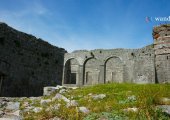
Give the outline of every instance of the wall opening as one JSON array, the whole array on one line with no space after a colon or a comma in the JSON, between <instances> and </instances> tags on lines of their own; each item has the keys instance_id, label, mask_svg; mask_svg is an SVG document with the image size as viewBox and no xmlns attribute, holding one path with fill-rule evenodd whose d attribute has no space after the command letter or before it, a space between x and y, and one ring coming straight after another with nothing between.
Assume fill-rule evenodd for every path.
<instances>
[{"instance_id":1,"label":"wall opening","mask_svg":"<svg viewBox=\"0 0 170 120\"><path fill-rule=\"evenodd\" d=\"M79 64L77 60L73 58L68 60L67 60L65 64L64 77L64 84L76 84L78 79L78 69L79 71L78 67L79 69Z\"/></svg>"},{"instance_id":2,"label":"wall opening","mask_svg":"<svg viewBox=\"0 0 170 120\"><path fill-rule=\"evenodd\" d=\"M84 75L83 80L84 78L83 82L84 81L83 83L86 85L91 85L100 83L99 82L99 77L100 69L99 71L100 63L97 59L93 58L90 58L86 60L84 64Z\"/></svg>"},{"instance_id":3,"label":"wall opening","mask_svg":"<svg viewBox=\"0 0 170 120\"><path fill-rule=\"evenodd\" d=\"M119 57L111 57L107 59L105 63L105 70L104 74L105 72L104 78L105 76L105 83L116 82L123 82L123 64Z\"/></svg>"}]
</instances>

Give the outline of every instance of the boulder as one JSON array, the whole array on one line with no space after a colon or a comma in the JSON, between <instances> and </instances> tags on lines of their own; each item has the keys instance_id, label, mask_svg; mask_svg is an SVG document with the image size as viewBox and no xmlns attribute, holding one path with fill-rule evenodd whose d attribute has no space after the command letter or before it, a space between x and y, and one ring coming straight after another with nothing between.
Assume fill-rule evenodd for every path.
<instances>
[{"instance_id":1,"label":"boulder","mask_svg":"<svg viewBox=\"0 0 170 120\"><path fill-rule=\"evenodd\" d=\"M123 109L124 112L137 112L138 110L138 108L134 107L130 108Z\"/></svg>"},{"instance_id":2,"label":"boulder","mask_svg":"<svg viewBox=\"0 0 170 120\"><path fill-rule=\"evenodd\" d=\"M64 96L58 93L55 95L56 96L52 98L52 101L58 100L62 100L66 102L67 103L71 101Z\"/></svg>"},{"instance_id":3,"label":"boulder","mask_svg":"<svg viewBox=\"0 0 170 120\"><path fill-rule=\"evenodd\" d=\"M61 94L65 93L67 90L66 89L62 89L58 92Z\"/></svg>"},{"instance_id":4,"label":"boulder","mask_svg":"<svg viewBox=\"0 0 170 120\"><path fill-rule=\"evenodd\" d=\"M40 107L35 107L33 110L33 112L37 113L41 111L43 109Z\"/></svg>"},{"instance_id":5,"label":"boulder","mask_svg":"<svg viewBox=\"0 0 170 120\"><path fill-rule=\"evenodd\" d=\"M44 87L43 92L44 97L45 96L49 96L50 95L54 92L56 91L56 87L50 87L52 86L48 87Z\"/></svg>"},{"instance_id":6,"label":"boulder","mask_svg":"<svg viewBox=\"0 0 170 120\"><path fill-rule=\"evenodd\" d=\"M162 109L162 112L164 112L170 116L170 105L161 105L157 106L157 108Z\"/></svg>"},{"instance_id":7,"label":"boulder","mask_svg":"<svg viewBox=\"0 0 170 120\"><path fill-rule=\"evenodd\" d=\"M94 99L92 100L98 100L103 99L107 96L104 94L97 94L99 95L94 95L90 96Z\"/></svg>"},{"instance_id":8,"label":"boulder","mask_svg":"<svg viewBox=\"0 0 170 120\"><path fill-rule=\"evenodd\" d=\"M79 107L79 111L85 114L88 114L90 111L85 107Z\"/></svg>"},{"instance_id":9,"label":"boulder","mask_svg":"<svg viewBox=\"0 0 170 120\"><path fill-rule=\"evenodd\" d=\"M45 99L47 100L42 99L40 102L40 103L42 106L46 105L51 102L53 101L50 99Z\"/></svg>"},{"instance_id":10,"label":"boulder","mask_svg":"<svg viewBox=\"0 0 170 120\"><path fill-rule=\"evenodd\" d=\"M74 100L69 101L71 102L67 102L67 106L66 104L67 107L74 106L78 106L78 103Z\"/></svg>"},{"instance_id":11,"label":"boulder","mask_svg":"<svg viewBox=\"0 0 170 120\"><path fill-rule=\"evenodd\" d=\"M14 111L19 110L20 104L19 102L8 102L6 108L8 110Z\"/></svg>"}]
</instances>

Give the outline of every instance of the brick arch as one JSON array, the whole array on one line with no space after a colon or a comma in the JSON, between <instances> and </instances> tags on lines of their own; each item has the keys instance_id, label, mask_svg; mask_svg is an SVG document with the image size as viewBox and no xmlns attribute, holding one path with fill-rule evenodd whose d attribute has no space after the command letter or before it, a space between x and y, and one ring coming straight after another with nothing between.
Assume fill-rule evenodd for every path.
<instances>
[{"instance_id":1,"label":"brick arch","mask_svg":"<svg viewBox=\"0 0 170 120\"><path fill-rule=\"evenodd\" d=\"M78 79L79 62L78 61L76 58L71 58L67 60L66 61L64 65L64 82L63 80L64 84L76 84Z\"/></svg>"},{"instance_id":2,"label":"brick arch","mask_svg":"<svg viewBox=\"0 0 170 120\"><path fill-rule=\"evenodd\" d=\"M104 63L104 68L105 66L104 71L104 81L105 83L110 82L123 82L123 62L121 58L116 56L112 56L107 58L106 59Z\"/></svg>"}]
</instances>

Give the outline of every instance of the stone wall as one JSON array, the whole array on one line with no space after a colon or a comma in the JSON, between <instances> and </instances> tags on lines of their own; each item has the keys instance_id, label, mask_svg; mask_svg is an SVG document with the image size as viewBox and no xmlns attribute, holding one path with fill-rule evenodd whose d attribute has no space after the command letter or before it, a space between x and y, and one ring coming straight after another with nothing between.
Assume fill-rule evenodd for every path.
<instances>
[{"instance_id":1,"label":"stone wall","mask_svg":"<svg viewBox=\"0 0 170 120\"><path fill-rule=\"evenodd\" d=\"M101 49L89 51L84 50L76 51L75 51L71 53L67 53L65 54L64 65L63 85L74 86L90 85L102 83L113 82L120 82L141 83L155 83L155 77L154 56L154 50L152 45L139 49L115 49L105 50ZM66 74L68 77L67 72L66 72L68 68L71 68L74 66L70 61L72 60L77 61L76 63L77 69L73 71L70 69L70 73L75 73L73 74L77 77L73 80L77 82L74 84L72 84L65 82L64 81L71 80L70 78L64 77ZM69 65L68 64L69 61Z\"/></svg>"},{"instance_id":2,"label":"stone wall","mask_svg":"<svg viewBox=\"0 0 170 120\"><path fill-rule=\"evenodd\" d=\"M64 49L53 46L46 42L33 36L16 30L3 23L0 23L0 96L37 96L42 95L44 86L55 86L58 84L62 84L68 86L80 86L89 85L112 82L144 83L165 83L170 82L170 25L163 25L154 27L153 31L154 45L147 46L143 48L139 49L100 49L88 51L86 50L81 50L75 51L71 53L67 53Z\"/></svg>"},{"instance_id":3,"label":"stone wall","mask_svg":"<svg viewBox=\"0 0 170 120\"><path fill-rule=\"evenodd\" d=\"M3 23L0 23L0 96L37 96L42 95L44 86L56 86L57 84L61 84L63 69L64 53L67 53L64 49L53 46L46 42L31 35L25 34L27 33L20 32L10 27Z\"/></svg>"},{"instance_id":4,"label":"stone wall","mask_svg":"<svg viewBox=\"0 0 170 120\"><path fill-rule=\"evenodd\" d=\"M158 26L154 27L153 32L154 43L155 55L155 59L156 75L156 81L159 83L170 83L170 25L160 25L162 26Z\"/></svg>"}]
</instances>

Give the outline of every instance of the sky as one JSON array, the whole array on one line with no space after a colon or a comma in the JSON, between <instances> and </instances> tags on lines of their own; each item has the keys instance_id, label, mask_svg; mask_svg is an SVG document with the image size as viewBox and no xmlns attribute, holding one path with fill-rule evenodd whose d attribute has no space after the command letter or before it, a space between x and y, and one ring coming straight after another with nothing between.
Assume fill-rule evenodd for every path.
<instances>
[{"instance_id":1,"label":"sky","mask_svg":"<svg viewBox=\"0 0 170 120\"><path fill-rule=\"evenodd\" d=\"M160 24L169 23L170 19L170 0L0 0L0 22L5 22L10 26L20 31L22 31L35 36L49 42L51 44L56 46L65 48L69 52L76 50L84 50L103 49L126 48L140 48L153 43L152 32L152 27ZM167 21L156 21L155 18L163 18L167 16Z\"/></svg>"}]
</instances>

